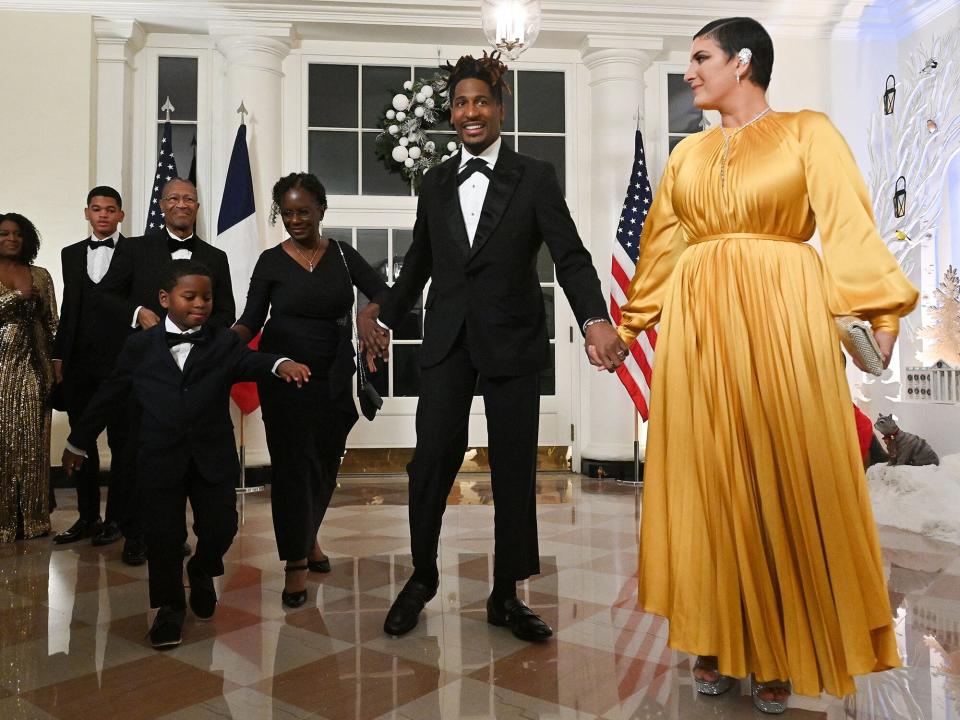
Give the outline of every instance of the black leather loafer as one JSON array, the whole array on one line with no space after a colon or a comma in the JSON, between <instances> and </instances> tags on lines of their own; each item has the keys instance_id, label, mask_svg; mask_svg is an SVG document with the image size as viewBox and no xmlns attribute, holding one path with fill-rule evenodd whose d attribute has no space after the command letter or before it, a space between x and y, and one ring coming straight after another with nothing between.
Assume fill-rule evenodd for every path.
<instances>
[{"instance_id":1,"label":"black leather loafer","mask_svg":"<svg viewBox=\"0 0 960 720\"><path fill-rule=\"evenodd\" d=\"M500 602L495 603L492 596L487 601L487 622L496 626L509 627L514 636L522 640L535 642L545 640L553 636L553 630L548 625L517 597L512 597Z\"/></svg>"},{"instance_id":2,"label":"black leather loafer","mask_svg":"<svg viewBox=\"0 0 960 720\"><path fill-rule=\"evenodd\" d=\"M399 636L405 634L411 630L418 624L419 616L425 605L436 595L437 586L430 587L418 581L411 579L405 585L396 598L387 614L384 624L384 630L388 635Z\"/></svg>"},{"instance_id":3,"label":"black leather loafer","mask_svg":"<svg viewBox=\"0 0 960 720\"><path fill-rule=\"evenodd\" d=\"M149 633L150 644L157 649L165 649L178 646L182 643L182 629L185 617L185 609L176 610L168 606L164 606L159 610Z\"/></svg>"},{"instance_id":4,"label":"black leather loafer","mask_svg":"<svg viewBox=\"0 0 960 720\"><path fill-rule=\"evenodd\" d=\"M67 530L56 535L52 541L56 544L66 544L75 542L92 536L100 530L101 526L101 521L99 517L94 521L79 519Z\"/></svg>"},{"instance_id":5,"label":"black leather loafer","mask_svg":"<svg viewBox=\"0 0 960 720\"><path fill-rule=\"evenodd\" d=\"M147 556L146 545L142 537L126 538L123 548L121 558L124 563L131 566L137 566L142 565L146 562Z\"/></svg>"},{"instance_id":6,"label":"black leather loafer","mask_svg":"<svg viewBox=\"0 0 960 720\"><path fill-rule=\"evenodd\" d=\"M210 619L215 613L217 602L217 596L212 577L203 572L197 565L196 558L192 557L186 564L186 569L190 586L189 604L191 609L197 617L203 620Z\"/></svg>"},{"instance_id":7,"label":"black leather loafer","mask_svg":"<svg viewBox=\"0 0 960 720\"><path fill-rule=\"evenodd\" d=\"M114 543L122 537L121 531L117 523L113 521L108 521L103 524L98 531L92 538L92 545L97 546L105 546Z\"/></svg>"}]
</instances>

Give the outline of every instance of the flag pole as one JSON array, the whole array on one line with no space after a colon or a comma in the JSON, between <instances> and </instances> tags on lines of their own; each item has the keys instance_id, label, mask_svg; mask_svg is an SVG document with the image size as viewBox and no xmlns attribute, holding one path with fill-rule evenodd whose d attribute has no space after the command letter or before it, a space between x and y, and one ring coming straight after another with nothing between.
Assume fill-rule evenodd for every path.
<instances>
[{"instance_id":1,"label":"flag pole","mask_svg":"<svg viewBox=\"0 0 960 720\"><path fill-rule=\"evenodd\" d=\"M627 480L620 478L617 479L617 483L624 485L634 486L639 488L643 486L643 482L640 478L640 425L641 419L638 411L632 403L633 408L634 420L633 462L633 480Z\"/></svg>"},{"instance_id":2,"label":"flag pole","mask_svg":"<svg viewBox=\"0 0 960 720\"><path fill-rule=\"evenodd\" d=\"M240 445L239 449L240 467L240 485L237 489L237 494L242 496L247 494L259 492L264 490L266 486L246 486L245 437L244 433L245 425L245 415L241 408L240 417Z\"/></svg>"}]
</instances>

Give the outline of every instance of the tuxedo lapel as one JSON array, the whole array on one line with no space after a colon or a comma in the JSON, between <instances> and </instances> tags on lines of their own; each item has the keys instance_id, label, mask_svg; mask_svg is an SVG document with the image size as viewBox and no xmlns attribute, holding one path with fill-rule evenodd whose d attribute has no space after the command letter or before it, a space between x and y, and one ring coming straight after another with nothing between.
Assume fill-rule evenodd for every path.
<instances>
[{"instance_id":1,"label":"tuxedo lapel","mask_svg":"<svg viewBox=\"0 0 960 720\"><path fill-rule=\"evenodd\" d=\"M439 184L443 212L455 245L461 253L465 261L470 251L470 245L463 218L462 210L459 199L459 187L457 181L457 172L459 165L459 159L448 162L447 166L440 168L440 172L444 172L445 176L440 179Z\"/></svg>"},{"instance_id":2,"label":"tuxedo lapel","mask_svg":"<svg viewBox=\"0 0 960 720\"><path fill-rule=\"evenodd\" d=\"M169 370L175 373L178 378L182 373L172 354L166 340L166 331L164 321L162 320L156 327L160 329L154 332L155 337L152 342L155 346L155 352L160 362ZM191 351L184 369L185 371L194 353Z\"/></svg>"},{"instance_id":3,"label":"tuxedo lapel","mask_svg":"<svg viewBox=\"0 0 960 720\"><path fill-rule=\"evenodd\" d=\"M485 197L469 258L476 256L498 226L520 180L523 173L523 166L516 161L516 154L505 145L502 145Z\"/></svg>"}]
</instances>

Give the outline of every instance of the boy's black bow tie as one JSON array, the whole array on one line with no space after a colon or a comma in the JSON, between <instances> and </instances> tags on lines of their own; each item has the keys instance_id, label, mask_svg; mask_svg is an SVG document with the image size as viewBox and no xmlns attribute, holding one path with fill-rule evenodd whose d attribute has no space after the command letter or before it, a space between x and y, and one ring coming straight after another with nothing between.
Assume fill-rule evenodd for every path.
<instances>
[{"instance_id":1,"label":"boy's black bow tie","mask_svg":"<svg viewBox=\"0 0 960 720\"><path fill-rule=\"evenodd\" d=\"M185 240L175 240L171 237L168 236L167 241L168 249L171 254L181 250L189 250L192 254L195 250L195 235Z\"/></svg>"},{"instance_id":2,"label":"boy's black bow tie","mask_svg":"<svg viewBox=\"0 0 960 720\"><path fill-rule=\"evenodd\" d=\"M114 242L112 237L109 237L103 240L95 240L93 236L87 240L87 244L90 249L95 249L104 247L114 248Z\"/></svg>"},{"instance_id":3,"label":"boy's black bow tie","mask_svg":"<svg viewBox=\"0 0 960 720\"><path fill-rule=\"evenodd\" d=\"M459 170L458 177L458 185L460 185L476 172L480 172L492 179L493 171L486 161L480 158L472 158Z\"/></svg>"},{"instance_id":4,"label":"boy's black bow tie","mask_svg":"<svg viewBox=\"0 0 960 720\"><path fill-rule=\"evenodd\" d=\"M187 343L195 344L204 342L206 339L206 333L202 329L194 333L176 333L166 332L166 338L168 347L173 347L180 344Z\"/></svg>"}]
</instances>

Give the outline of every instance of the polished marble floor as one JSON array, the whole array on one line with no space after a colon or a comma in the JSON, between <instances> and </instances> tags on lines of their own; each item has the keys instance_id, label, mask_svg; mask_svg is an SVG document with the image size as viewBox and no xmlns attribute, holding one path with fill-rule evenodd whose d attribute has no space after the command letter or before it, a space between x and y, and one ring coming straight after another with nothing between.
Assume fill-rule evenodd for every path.
<instances>
[{"instance_id":1,"label":"polished marble floor","mask_svg":"<svg viewBox=\"0 0 960 720\"><path fill-rule=\"evenodd\" d=\"M182 647L162 653L149 648L146 570L121 564L119 544L98 549L85 542L55 547L48 538L0 546L0 717L4 720L123 718L217 719L292 718L368 719L379 718L664 718L756 718L746 687L717 699L696 696L689 675L689 659L666 648L666 623L636 608L637 520L642 497L636 489L564 474L541 474L538 506L543 574L523 585L521 596L557 630L554 641L532 646L485 622L484 602L491 582L492 509L488 477L462 474L452 493L441 544L441 587L416 629L401 640L384 636L381 627L389 603L409 574L405 486L400 477L345 477L322 530L323 547L334 563L330 575L311 575L308 605L293 612L281 608L282 571L274 546L268 496L250 496L243 501L241 532L228 555L226 574L218 583L221 599L215 618L206 624L188 616ZM884 527L881 531L905 669L868 677L855 698L793 698L785 718L956 720L960 715L960 548ZM75 519L72 492L59 490L54 530L66 529Z\"/></svg>"}]
</instances>

